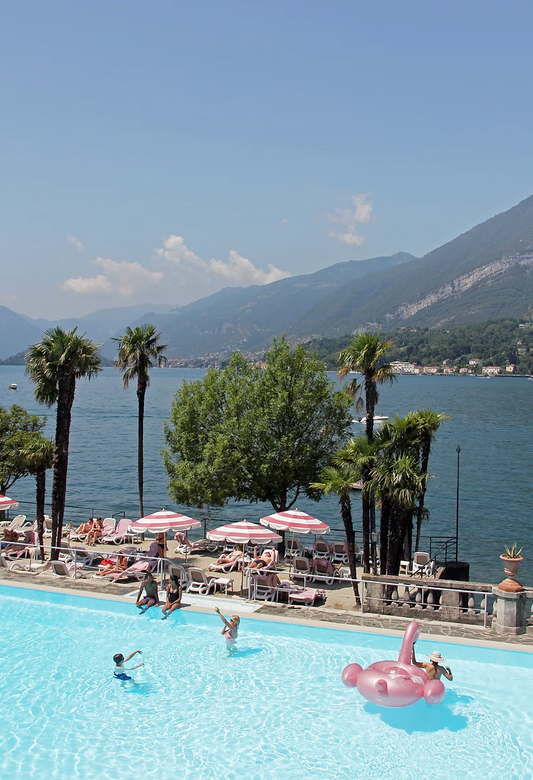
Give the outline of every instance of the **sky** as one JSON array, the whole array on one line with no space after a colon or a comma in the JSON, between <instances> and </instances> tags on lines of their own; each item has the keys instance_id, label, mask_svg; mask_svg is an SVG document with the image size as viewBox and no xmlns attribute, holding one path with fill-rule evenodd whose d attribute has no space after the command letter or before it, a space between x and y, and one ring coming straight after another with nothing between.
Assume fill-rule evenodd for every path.
<instances>
[{"instance_id":1,"label":"sky","mask_svg":"<svg viewBox=\"0 0 533 780\"><path fill-rule=\"evenodd\" d=\"M533 193L533 123L531 35L533 10L530 0L409 1L309 0L74 0L3 0L0 9L0 304L30 316L51 319L81 315L97 309L147 302L181 305L230 285L264 284L291 275L313 272L331 264L407 251L420 256Z\"/></svg>"}]
</instances>

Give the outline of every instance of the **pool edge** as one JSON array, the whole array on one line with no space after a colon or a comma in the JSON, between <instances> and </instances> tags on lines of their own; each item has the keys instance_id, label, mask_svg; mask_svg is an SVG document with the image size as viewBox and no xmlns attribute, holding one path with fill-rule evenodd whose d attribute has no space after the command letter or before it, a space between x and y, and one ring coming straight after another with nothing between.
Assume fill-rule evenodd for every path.
<instances>
[{"instance_id":1,"label":"pool edge","mask_svg":"<svg viewBox=\"0 0 533 780\"><path fill-rule=\"evenodd\" d=\"M343 624L321 620L298 619L294 620L283 616L269 615L254 613L247 613L244 619L293 625L300 625L309 627L369 634L399 637L403 636L404 629L397 630L393 629ZM519 645L510 642L492 641L481 637L477 640L468 638L450 636L444 631L448 625L456 625L447 623L442 625L443 633L429 633L421 632L420 638L428 641L436 639L446 643L484 648L496 649L533 654L533 645ZM129 597L116 594L95 593L62 587L57 588L52 586L18 582L14 584L1 579L0 586L75 596L82 598L91 598L128 604L132 603ZM212 614L212 608L191 605L183 607L184 611Z\"/></svg>"}]
</instances>

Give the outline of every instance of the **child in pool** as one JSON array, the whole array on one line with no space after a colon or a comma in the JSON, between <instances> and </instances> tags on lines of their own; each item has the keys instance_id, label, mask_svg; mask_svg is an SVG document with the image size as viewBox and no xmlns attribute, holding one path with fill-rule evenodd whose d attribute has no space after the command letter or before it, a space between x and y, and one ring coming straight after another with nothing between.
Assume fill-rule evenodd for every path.
<instances>
[{"instance_id":1,"label":"child in pool","mask_svg":"<svg viewBox=\"0 0 533 780\"><path fill-rule=\"evenodd\" d=\"M114 673L114 677L121 680L131 680L132 678L124 672L126 671L130 671L140 667L144 666L144 662L131 667L124 667L124 663L128 662L132 658L137 654L142 654L142 650L136 650L125 658L121 653L114 654L113 660L115 664Z\"/></svg>"},{"instance_id":2,"label":"child in pool","mask_svg":"<svg viewBox=\"0 0 533 780\"><path fill-rule=\"evenodd\" d=\"M232 644L236 642L237 637L238 633L238 629L240 622L240 617L234 614L229 621L221 614L219 608L215 606L215 611L219 616L224 623L224 627L221 633L225 637L228 644Z\"/></svg>"}]
</instances>

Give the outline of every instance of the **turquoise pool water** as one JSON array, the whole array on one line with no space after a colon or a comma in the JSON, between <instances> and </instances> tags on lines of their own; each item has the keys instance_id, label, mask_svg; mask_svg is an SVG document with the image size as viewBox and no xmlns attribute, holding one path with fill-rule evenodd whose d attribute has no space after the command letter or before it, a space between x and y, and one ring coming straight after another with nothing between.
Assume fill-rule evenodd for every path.
<instances>
[{"instance_id":1,"label":"turquoise pool water","mask_svg":"<svg viewBox=\"0 0 533 780\"><path fill-rule=\"evenodd\" d=\"M183 611L162 622L158 609L141 616L128 604L0 586L2 680L0 694L0 779L52 778L84 780L129 780L140 778L219 780L232 778L295 780L303 779L389 780L472 778L518 780L533 778L533 654L418 641L419 656L438 647L447 657L455 675L442 705L432 708L422 702L403 710L383 710L363 701L356 691L344 688L339 678L344 665L354 660L364 664L396 656L401 641L392 637L243 619L236 653L228 655L217 616ZM135 683L123 683L112 678L113 653L143 649L145 668L134 673Z\"/></svg>"}]
</instances>

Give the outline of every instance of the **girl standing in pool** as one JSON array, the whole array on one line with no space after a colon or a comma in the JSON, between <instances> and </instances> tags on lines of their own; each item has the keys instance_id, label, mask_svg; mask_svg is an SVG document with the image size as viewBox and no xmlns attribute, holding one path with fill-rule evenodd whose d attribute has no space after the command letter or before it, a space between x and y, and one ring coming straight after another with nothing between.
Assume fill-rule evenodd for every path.
<instances>
[{"instance_id":1,"label":"girl standing in pool","mask_svg":"<svg viewBox=\"0 0 533 780\"><path fill-rule=\"evenodd\" d=\"M224 623L224 627L221 632L223 636L225 636L228 645L236 643L240 621L240 617L234 614L229 621L221 614L219 608L215 606L215 611Z\"/></svg>"}]
</instances>

